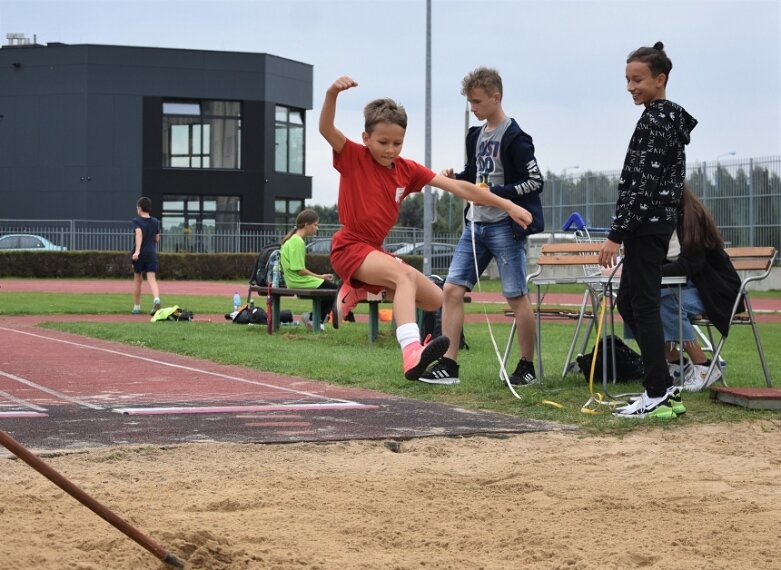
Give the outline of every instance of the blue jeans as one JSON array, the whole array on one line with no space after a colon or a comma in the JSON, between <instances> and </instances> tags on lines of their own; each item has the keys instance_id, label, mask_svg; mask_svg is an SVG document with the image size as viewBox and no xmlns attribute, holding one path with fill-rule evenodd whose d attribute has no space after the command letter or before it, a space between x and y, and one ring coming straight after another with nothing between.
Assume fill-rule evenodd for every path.
<instances>
[{"instance_id":1,"label":"blue jeans","mask_svg":"<svg viewBox=\"0 0 781 570\"><path fill-rule=\"evenodd\" d=\"M661 296L660 313L662 321L665 342L679 342L678 303L678 287L670 287L661 289ZM682 330L683 342L695 341L695 333L691 320L696 316L705 314L705 310L697 289L689 280L686 285L682 287L681 295L683 300L682 313ZM624 337L628 339L636 339L630 326L624 324Z\"/></svg>"},{"instance_id":2,"label":"blue jeans","mask_svg":"<svg viewBox=\"0 0 781 570\"><path fill-rule=\"evenodd\" d=\"M461 286L471 291L477 280L478 275L481 275L492 259L496 259L502 286L502 293L505 298L521 297L527 293L526 274L527 239L516 239L513 235L510 219L494 223L474 223L474 235L477 264L472 250L472 223L468 221L459 240L450 265L446 282Z\"/></svg>"},{"instance_id":3,"label":"blue jeans","mask_svg":"<svg viewBox=\"0 0 781 570\"><path fill-rule=\"evenodd\" d=\"M681 290L682 306L683 342L695 341L695 333L691 321L696 315L705 315L705 310L697 289L690 280ZM678 291L676 286L661 290L661 304L660 309L665 338L665 342L674 342L679 340L678 313Z\"/></svg>"}]
</instances>

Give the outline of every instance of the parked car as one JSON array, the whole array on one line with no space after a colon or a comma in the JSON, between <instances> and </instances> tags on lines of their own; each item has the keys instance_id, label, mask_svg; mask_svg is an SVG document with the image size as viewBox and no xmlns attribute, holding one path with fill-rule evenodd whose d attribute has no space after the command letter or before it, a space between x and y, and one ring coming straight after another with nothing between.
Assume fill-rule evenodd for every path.
<instances>
[{"instance_id":1,"label":"parked car","mask_svg":"<svg viewBox=\"0 0 781 570\"><path fill-rule=\"evenodd\" d=\"M395 243L387 243L383 245L384 250L390 253L394 253L398 250L404 247L410 246L410 244L403 242L397 242Z\"/></svg>"},{"instance_id":2,"label":"parked car","mask_svg":"<svg viewBox=\"0 0 781 570\"><path fill-rule=\"evenodd\" d=\"M33 234L8 234L0 237L0 251L38 250L61 251L68 249L64 246L56 245L47 239L41 236Z\"/></svg>"},{"instance_id":3,"label":"parked car","mask_svg":"<svg viewBox=\"0 0 781 570\"><path fill-rule=\"evenodd\" d=\"M316 238L309 242L306 246L306 252L314 254L322 254L326 255L330 254L331 248L331 238L329 237L327 238Z\"/></svg>"},{"instance_id":4,"label":"parked car","mask_svg":"<svg viewBox=\"0 0 781 570\"><path fill-rule=\"evenodd\" d=\"M439 274L446 273L449 268L456 246L453 244L441 242L432 242L431 268L432 272ZM424 252L424 243L418 243L416 244L406 244L393 252L396 256L409 255L423 256Z\"/></svg>"}]
</instances>

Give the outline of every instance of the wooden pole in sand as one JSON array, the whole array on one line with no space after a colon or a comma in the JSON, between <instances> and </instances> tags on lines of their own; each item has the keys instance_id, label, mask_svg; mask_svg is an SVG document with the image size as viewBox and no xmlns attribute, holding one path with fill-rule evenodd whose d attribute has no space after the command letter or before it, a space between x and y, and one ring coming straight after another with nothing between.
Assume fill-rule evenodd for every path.
<instances>
[{"instance_id":1,"label":"wooden pole in sand","mask_svg":"<svg viewBox=\"0 0 781 570\"><path fill-rule=\"evenodd\" d=\"M184 568L183 563L172 554L168 552L160 545L127 522L67 479L15 440L4 431L0 431L0 443L15 455L70 495L165 563L178 568Z\"/></svg>"}]
</instances>

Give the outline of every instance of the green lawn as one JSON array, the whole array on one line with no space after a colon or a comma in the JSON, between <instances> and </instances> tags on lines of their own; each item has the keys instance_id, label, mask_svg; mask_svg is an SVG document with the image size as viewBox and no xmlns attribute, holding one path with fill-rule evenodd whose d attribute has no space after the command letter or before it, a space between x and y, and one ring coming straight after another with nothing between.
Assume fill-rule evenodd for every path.
<instances>
[{"instance_id":1,"label":"green lawn","mask_svg":"<svg viewBox=\"0 0 781 570\"><path fill-rule=\"evenodd\" d=\"M287 326L280 334L268 335L264 326L233 325L218 315L231 309L230 300L211 297L184 296L166 300L195 312L195 321L150 323L143 315L137 321L120 323L66 322L57 319L57 314L128 314L128 295L74 294L46 295L27 293L3 293L0 297L0 314L48 314L52 318L43 326L83 335L267 371L282 373L381 391L407 397L449 403L467 408L493 410L529 418L576 424L589 431L620 432L659 424L649 421L619 420L607 414L594 415L581 413L581 407L590 396L586 380L580 373L561 378L560 374L574 327L574 320L560 320L543 323L543 351L546 376L544 385L518 389L522 400L517 400L499 380L498 364L485 323L467 323L465 333L471 348L460 355L462 383L456 387L432 386L404 380L401 370L400 351L389 324L382 324L379 342L369 343L366 323L346 324L336 332L329 328L325 334L311 335L301 327ZM735 327L726 346L727 378L732 386L764 386L764 381L749 327ZM736 421L752 418L777 418L779 413L750 411L709 401L708 394L688 394L683 398L689 412L672 424ZM781 324L762 324L761 331L771 370L777 382L781 382L781 356L769 348L781 344ZM508 323L492 326L501 351L510 329ZM284 300L283 307L298 313L310 307L309 301ZM638 391L639 385L619 385L615 391ZM491 312L502 312L503 305L488 304L484 307ZM483 304L473 303L468 310L482 313ZM562 409L545 404L544 400L561 404ZM208 323L204 315L216 316Z\"/></svg>"}]
</instances>

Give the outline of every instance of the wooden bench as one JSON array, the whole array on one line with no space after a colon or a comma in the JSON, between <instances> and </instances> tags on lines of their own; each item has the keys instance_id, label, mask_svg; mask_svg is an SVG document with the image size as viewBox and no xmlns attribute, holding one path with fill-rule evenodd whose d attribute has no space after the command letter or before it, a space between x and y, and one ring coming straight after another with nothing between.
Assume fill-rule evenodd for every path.
<instances>
[{"instance_id":1,"label":"wooden bench","mask_svg":"<svg viewBox=\"0 0 781 570\"><path fill-rule=\"evenodd\" d=\"M282 297L297 297L301 299L312 299L312 333L320 333L319 324L323 316L320 311L320 300L328 297L335 298L339 289L306 289L273 287L249 285L247 304L251 301L253 293L266 296L270 294L272 301L271 321L273 331L278 331L280 327L280 306ZM376 341L379 335L379 304L387 301L378 298L365 301L369 306L369 338L371 342Z\"/></svg>"},{"instance_id":2,"label":"wooden bench","mask_svg":"<svg viewBox=\"0 0 781 570\"><path fill-rule=\"evenodd\" d=\"M320 299L327 297L335 297L339 289L298 289L262 286L250 285L247 298L247 305L252 299L253 292L264 296L271 295L272 301L271 322L273 331L278 331L280 327L281 297L295 297L312 300L312 333L320 333L320 328L314 323L320 323L322 316L320 312ZM377 298L361 302L369 305L368 319L369 329L368 334L371 342L375 342L379 336L379 304L393 302ZM418 324L421 322L422 312L418 308ZM464 303L471 303L471 297L465 296Z\"/></svg>"}]
</instances>

